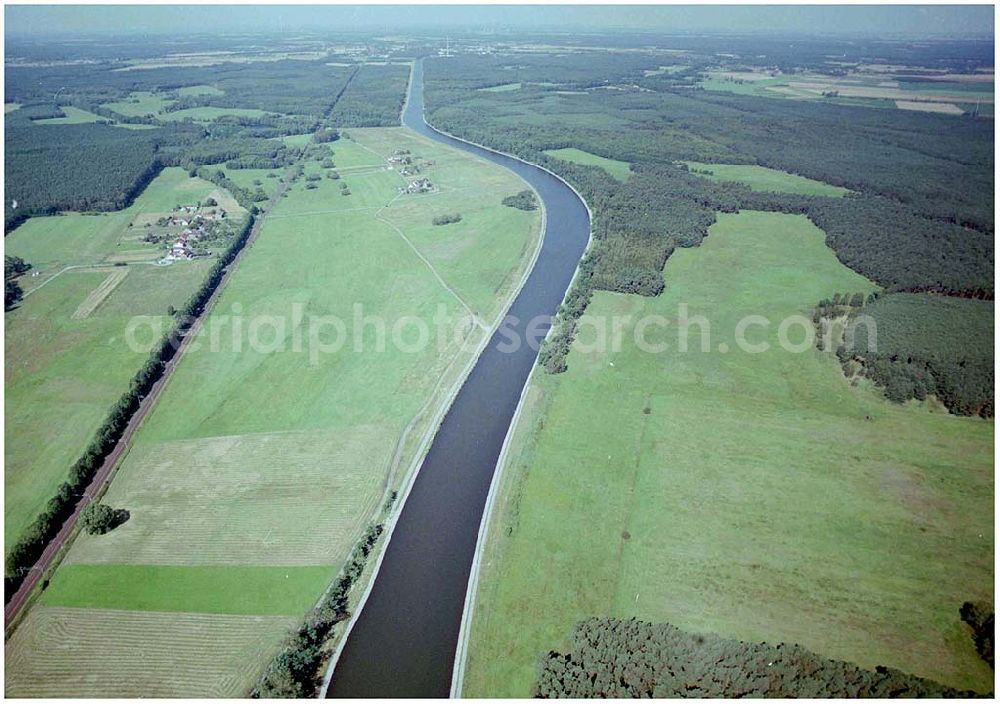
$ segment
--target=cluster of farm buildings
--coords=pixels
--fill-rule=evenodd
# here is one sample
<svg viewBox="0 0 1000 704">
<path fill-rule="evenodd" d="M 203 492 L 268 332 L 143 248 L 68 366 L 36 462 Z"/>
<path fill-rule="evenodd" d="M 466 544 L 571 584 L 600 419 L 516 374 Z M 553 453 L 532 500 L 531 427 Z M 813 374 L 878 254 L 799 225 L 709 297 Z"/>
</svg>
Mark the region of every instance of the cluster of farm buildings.
<svg viewBox="0 0 1000 704">
<path fill-rule="evenodd" d="M 184 205 L 177 208 L 177 214 L 171 215 L 166 222 L 166 226 L 182 228 L 164 258 L 165 261 L 188 260 L 195 258 L 194 244 L 206 235 L 206 227 L 209 222 L 226 219 L 226 211 L 219 206 L 208 210 L 196 205 Z"/>
</svg>

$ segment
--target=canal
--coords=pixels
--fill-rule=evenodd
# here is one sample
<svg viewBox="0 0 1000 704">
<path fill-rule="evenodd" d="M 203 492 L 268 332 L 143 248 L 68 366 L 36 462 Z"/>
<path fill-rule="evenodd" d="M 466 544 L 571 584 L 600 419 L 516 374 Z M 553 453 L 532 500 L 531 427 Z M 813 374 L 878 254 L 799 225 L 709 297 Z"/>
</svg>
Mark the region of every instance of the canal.
<svg viewBox="0 0 1000 704">
<path fill-rule="evenodd" d="M 529 325 L 539 317 L 555 315 L 589 240 L 590 220 L 585 204 L 567 184 L 540 168 L 436 132 L 424 120 L 423 61 L 415 63 L 403 121 L 405 126 L 431 139 L 476 155 L 518 174 L 537 191 L 547 214 L 543 243 L 535 265 L 503 322 L 484 350 L 444 418 L 403 507 L 372 588 L 336 664 L 327 697 L 448 697 L 467 587 L 482 514 L 501 448 L 537 351 L 527 344 L 511 345 L 512 334 L 526 341 Z M 504 194 L 483 194 L 497 199 Z"/>
</svg>

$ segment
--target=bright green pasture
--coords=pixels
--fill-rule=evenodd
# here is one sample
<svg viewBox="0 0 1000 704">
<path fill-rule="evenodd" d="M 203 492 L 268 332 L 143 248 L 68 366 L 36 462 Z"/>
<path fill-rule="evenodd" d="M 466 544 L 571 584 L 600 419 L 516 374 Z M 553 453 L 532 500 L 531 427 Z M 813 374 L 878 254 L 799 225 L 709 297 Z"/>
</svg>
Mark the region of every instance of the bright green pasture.
<svg viewBox="0 0 1000 704">
<path fill-rule="evenodd" d="M 23 105 L 20 103 L 13 102 L 15 103 L 4 103 L 4 114 L 18 110 Z"/>
<path fill-rule="evenodd" d="M 559 159 L 588 166 L 596 166 L 602 168 L 610 175 L 620 181 L 627 181 L 630 175 L 630 166 L 628 162 L 603 157 L 575 148 L 564 148 L 562 149 L 548 150 L 544 153 Z"/>
<path fill-rule="evenodd" d="M 756 165 L 734 164 L 714 164 L 694 162 L 684 162 L 697 175 L 718 182 L 732 181 L 744 183 L 756 191 L 776 192 L 833 197 L 841 197 L 850 192 L 848 189 L 813 180 L 799 175 Z"/>
<path fill-rule="evenodd" d="M 355 140 L 354 136 L 361 138 L 367 131 L 352 129 L 350 132 L 351 138 L 342 138 L 329 144 L 334 162 L 337 170 L 352 169 L 358 169 L 375 166 L 386 166 L 386 157 L 391 156 L 391 151 L 385 154 L 377 153 L 363 147 L 360 142 Z"/>
<path fill-rule="evenodd" d="M 886 664 L 955 686 L 991 690 L 992 672 L 978 657 L 957 611 L 964 600 L 990 599 L 993 591 L 993 423 L 946 415 L 925 404 L 894 405 L 870 390 L 849 385 L 835 359 L 807 342 L 798 354 L 779 346 L 779 323 L 837 291 L 873 290 L 872 284 L 839 263 L 820 231 L 801 216 L 747 212 L 721 216 L 700 248 L 677 250 L 665 266 L 666 291 L 656 299 L 597 292 L 581 324 L 566 374 L 536 374 L 493 521 L 479 590 L 464 692 L 467 696 L 529 696 L 541 655 L 565 647 L 574 622 L 596 614 L 640 618 L 751 641 L 796 642 L 826 656 L 870 666 Z M 624 326 L 621 347 L 595 345 L 597 326 L 613 329 L 616 315 Z M 771 345 L 764 353 L 745 352 L 735 344 L 739 322 L 749 322 L 745 341 Z M 801 343 L 812 323 L 806 316 L 786 330 L 789 342 Z M 688 352 L 680 352 L 679 319 L 690 319 Z M 642 327 L 647 348 L 639 349 L 634 332 Z M 708 324 L 708 350 L 702 351 L 701 332 Z"/>
<path fill-rule="evenodd" d="M 298 615 L 308 610 L 334 575 L 329 567 L 267 566 L 84 565 L 73 564 L 60 569 L 40 600 L 45 606 L 201 613 L 273 615 Z"/>
<path fill-rule="evenodd" d="M 106 119 L 93 113 L 71 106 L 62 106 L 61 109 L 65 117 L 34 120 L 34 124 L 43 124 L 47 125 L 62 124 L 75 124 L 92 123 Z"/>
<path fill-rule="evenodd" d="M 136 252 L 150 260 L 159 256 L 160 249 L 137 241 L 140 228 L 128 228 L 130 222 L 141 215 L 168 211 L 174 204 L 202 198 L 217 188 L 213 184 L 189 177 L 182 169 L 166 169 L 127 210 L 92 216 L 76 214 L 31 218 L 6 237 L 6 253 L 23 257 L 35 268 L 20 280 L 27 295 L 15 310 L 5 314 L 5 492 L 5 547 L 9 547 L 55 491 L 135 372 L 148 355 L 144 349 L 131 350 L 124 334 L 133 315 L 152 316 L 152 323 L 162 323 L 169 306 L 180 307 L 203 279 L 212 262 L 204 260 L 159 267 L 140 262 L 129 264 L 126 277 L 88 318 L 74 319 L 77 309 L 110 273 L 122 269 L 110 266 L 110 259 L 124 251 Z"/>
</svg>

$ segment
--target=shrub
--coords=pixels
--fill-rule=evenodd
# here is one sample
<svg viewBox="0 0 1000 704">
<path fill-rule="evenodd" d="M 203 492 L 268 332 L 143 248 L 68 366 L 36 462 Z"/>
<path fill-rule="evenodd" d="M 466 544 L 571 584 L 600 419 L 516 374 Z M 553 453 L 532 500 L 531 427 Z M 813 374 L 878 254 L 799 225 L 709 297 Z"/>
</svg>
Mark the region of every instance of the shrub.
<svg viewBox="0 0 1000 704">
<path fill-rule="evenodd" d="M 116 509 L 101 503 L 90 503 L 81 514 L 82 527 L 91 535 L 98 535 L 107 533 L 127 521 L 130 517 L 130 513 L 125 509 Z"/>
<path fill-rule="evenodd" d="M 533 191 L 526 189 L 515 195 L 505 197 L 502 201 L 503 205 L 516 208 L 527 211 L 531 211 L 536 210 L 538 206 L 536 198 Z"/>
<path fill-rule="evenodd" d="M 460 222 L 462 219 L 462 215 L 458 213 L 446 214 L 434 217 L 432 221 L 433 225 L 440 226 Z"/>
</svg>

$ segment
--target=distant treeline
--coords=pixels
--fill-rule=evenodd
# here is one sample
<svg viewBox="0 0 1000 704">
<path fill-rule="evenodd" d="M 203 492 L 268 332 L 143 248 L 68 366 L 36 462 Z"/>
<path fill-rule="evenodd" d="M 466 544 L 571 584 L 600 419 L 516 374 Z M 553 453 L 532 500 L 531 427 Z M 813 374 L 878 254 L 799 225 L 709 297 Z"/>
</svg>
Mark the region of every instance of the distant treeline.
<svg viewBox="0 0 1000 704">
<path fill-rule="evenodd" d="M 111 409 L 84 453 L 70 469 L 68 476 L 34 521 L 17 538 L 7 555 L 5 565 L 5 592 L 7 601 L 13 596 L 28 570 L 35 564 L 47 545 L 57 534 L 76 506 L 105 460 L 120 440 L 128 424 L 144 399 L 163 375 L 166 365 L 176 354 L 180 341 L 190 326 L 201 313 L 222 279 L 228 267 L 245 244 L 252 231 L 254 219 L 251 215 L 235 237 L 221 253 L 199 288 L 177 314 L 172 327 L 154 347 L 147 360 L 133 377 L 128 388 Z"/>
<path fill-rule="evenodd" d="M 881 666 L 871 671 L 847 662 L 828 659 L 797 645 L 753 643 L 685 632 L 671 625 L 607 618 L 592 618 L 578 624 L 573 631 L 569 653 L 551 652 L 543 658 L 534 696 L 545 698 L 800 698 L 976 697 L 978 693 L 953 689 L 932 681 Z"/>
</svg>

